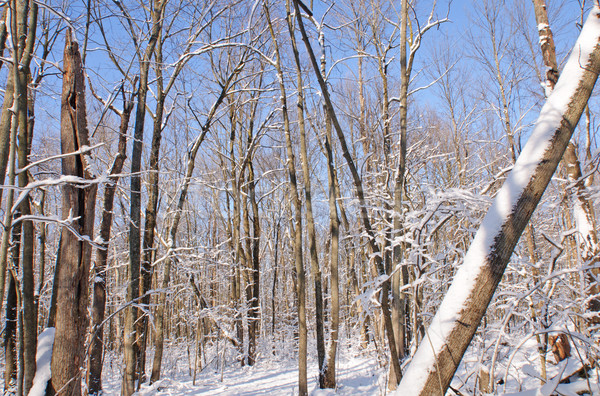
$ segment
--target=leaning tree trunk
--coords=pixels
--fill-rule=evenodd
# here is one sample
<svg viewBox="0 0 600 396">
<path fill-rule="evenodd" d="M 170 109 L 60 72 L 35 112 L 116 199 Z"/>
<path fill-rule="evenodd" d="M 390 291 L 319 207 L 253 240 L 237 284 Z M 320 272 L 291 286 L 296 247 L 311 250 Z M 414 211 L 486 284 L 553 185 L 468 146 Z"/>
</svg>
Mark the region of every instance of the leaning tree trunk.
<svg viewBox="0 0 600 396">
<path fill-rule="evenodd" d="M 427 331 L 427 339 L 421 343 L 399 387 L 398 394 L 441 395 L 445 393 L 464 354 L 471 341 L 500 281 L 517 242 L 530 218 L 559 163 L 590 96 L 600 71 L 600 7 L 594 6 L 566 65 L 561 78 L 543 108 L 531 136 L 484 219 L 444 299 Z"/>
<path fill-rule="evenodd" d="M 71 222 L 70 227 L 62 227 L 61 234 L 60 253 L 62 261 L 57 279 L 58 285 L 56 316 L 56 329 L 51 364 L 51 389 L 59 395 L 81 395 L 80 369 L 85 359 L 85 349 L 84 345 L 87 333 L 88 301 L 88 280 L 91 255 L 91 246 L 90 241 L 93 237 L 95 201 L 97 185 L 89 182 L 94 179 L 89 170 L 89 164 L 85 154 L 73 154 L 62 158 L 62 174 L 72 178 L 63 185 L 62 213 L 64 218 Z M 63 89 L 61 100 L 61 151 L 65 154 L 72 153 L 89 144 L 85 102 L 85 84 L 83 68 L 77 42 L 72 39 L 72 33 L 69 29 L 65 38 Z M 73 177 L 78 178 L 78 183 L 73 182 Z"/>
</svg>

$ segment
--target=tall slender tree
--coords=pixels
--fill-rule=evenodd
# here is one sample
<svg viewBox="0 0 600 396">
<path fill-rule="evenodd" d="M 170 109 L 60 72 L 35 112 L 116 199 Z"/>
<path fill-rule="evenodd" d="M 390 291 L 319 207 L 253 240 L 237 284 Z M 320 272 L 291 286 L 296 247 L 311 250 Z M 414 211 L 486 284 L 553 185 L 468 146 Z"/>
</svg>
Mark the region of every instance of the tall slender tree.
<svg viewBox="0 0 600 396">
<path fill-rule="evenodd" d="M 290 199 L 294 208 L 294 257 L 297 280 L 297 284 L 299 341 L 299 394 L 304 395 L 308 394 L 307 383 L 307 341 L 305 274 L 304 269 L 302 247 L 302 206 L 298 190 L 298 185 L 296 172 L 295 157 L 292 144 L 290 123 L 288 109 L 287 97 L 280 51 L 278 42 L 271 18 L 269 7 L 266 2 L 263 2 L 263 8 L 267 21 L 270 34 L 274 45 L 275 59 L 273 63 L 276 70 L 280 94 L 281 108 L 284 126 L 283 130 L 285 139 L 287 171 L 290 185 Z"/>
<path fill-rule="evenodd" d="M 367 210 L 363 184 L 357 169 L 353 158 L 349 150 L 344 133 L 337 117 L 329 94 L 329 90 L 321 74 L 320 69 L 318 64 L 303 23 L 299 4 L 302 4 L 298 0 L 294 0 L 294 7 L 299 28 L 313 68 L 319 84 L 327 109 L 327 113 L 331 120 L 342 148 L 343 156 L 350 170 L 360 207 L 360 217 L 363 226 L 368 236 L 369 246 L 374 257 L 374 272 L 383 279 L 381 285 L 381 309 L 390 352 L 390 358 L 395 377 L 399 381 L 402 376 L 400 364 L 398 357 L 390 311 L 389 300 L 390 280 L 386 279 L 385 272 L 386 273 L 381 255 L 381 251 L 376 241 L 376 239 Z M 308 16 L 312 16 L 311 12 Z"/>
<path fill-rule="evenodd" d="M 317 354 L 319 369 L 319 385 L 322 389 L 326 387 L 335 388 L 335 362 L 329 362 L 329 384 L 326 383 L 325 366 L 327 362 L 325 347 L 323 296 L 322 276 L 320 267 L 313 209 L 310 162 L 308 155 L 305 119 L 305 103 L 304 84 L 299 53 L 297 47 L 290 1 L 286 0 L 286 18 L 292 46 L 296 68 L 297 84 L 297 112 L 298 128 L 300 139 L 300 160 L 302 169 L 306 211 L 307 234 L 312 275 L 314 283 L 315 300 L 316 332 Z M 334 331 L 337 338 L 337 327 Z"/>
<path fill-rule="evenodd" d="M 152 0 L 151 5 L 151 30 L 147 45 L 140 59 L 140 74 L 135 117 L 133 143 L 131 159 L 131 180 L 130 184 L 131 190 L 129 236 L 129 282 L 127 290 L 127 302 L 135 303 L 139 297 L 141 246 L 141 166 L 143 147 L 144 126 L 146 113 L 146 102 L 149 85 L 149 75 L 151 62 L 162 28 L 167 0 Z M 136 324 L 138 317 L 138 310 L 133 306 L 128 309 L 125 322 L 124 345 L 124 360 L 125 365 L 121 393 L 126 396 L 133 394 L 136 389 L 137 357 Z"/>
<path fill-rule="evenodd" d="M 102 217 L 100 225 L 100 247 L 96 250 L 95 272 L 92 301 L 92 334 L 87 376 L 88 393 L 93 396 L 102 393 L 102 377 L 104 342 L 104 326 L 107 290 L 107 268 L 109 244 L 113 220 L 114 200 L 118 183 L 126 157 L 127 134 L 130 116 L 134 106 L 133 97 L 126 98 L 123 85 L 120 87 L 123 98 L 123 109 L 120 111 L 113 107 L 113 110 L 120 116 L 119 136 L 117 153 L 109 171 L 109 183 L 105 186 L 103 201 Z"/>
</svg>

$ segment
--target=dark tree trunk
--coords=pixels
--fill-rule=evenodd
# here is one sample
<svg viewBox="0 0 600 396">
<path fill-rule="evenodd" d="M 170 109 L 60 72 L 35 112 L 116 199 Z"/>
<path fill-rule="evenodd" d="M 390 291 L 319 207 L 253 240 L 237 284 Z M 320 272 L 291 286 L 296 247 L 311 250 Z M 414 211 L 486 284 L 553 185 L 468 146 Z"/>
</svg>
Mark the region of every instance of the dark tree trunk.
<svg viewBox="0 0 600 396">
<path fill-rule="evenodd" d="M 148 185 L 148 201 L 146 209 L 141 266 L 140 292 L 142 306 L 149 311 L 150 295 L 146 293 L 150 290 L 154 271 L 152 260 L 153 254 L 155 250 L 154 243 L 157 218 L 159 191 L 159 159 L 165 98 L 163 90 L 161 42 L 160 37 L 156 50 L 157 76 L 157 100 L 153 126 L 153 132 L 149 164 Z M 145 382 L 146 351 L 149 315 L 141 312 L 141 317 L 138 321 L 138 363 L 137 361 L 139 383 Z"/>
<path fill-rule="evenodd" d="M 102 393 L 102 370 L 104 341 L 103 340 L 106 299 L 106 270 L 113 215 L 114 199 L 119 178 L 126 156 L 127 131 L 133 106 L 133 100 L 126 100 L 121 115 L 119 134 L 118 151 L 110 170 L 109 182 L 105 188 L 102 216 L 100 227 L 101 249 L 96 249 L 95 276 L 92 303 L 92 338 L 88 363 L 88 393 L 93 396 Z"/>
<path fill-rule="evenodd" d="M 134 136 L 131 160 L 131 188 L 129 238 L 129 281 L 127 291 L 127 302 L 131 303 L 139 298 L 141 248 L 141 166 L 143 147 L 143 140 L 150 61 L 153 55 L 162 27 L 164 9 L 167 1 L 154 0 L 152 10 L 152 28 L 146 49 L 140 64 L 140 79 L 134 129 Z M 133 394 L 136 389 L 136 365 L 137 361 L 136 324 L 138 317 L 137 308 L 131 307 L 126 312 L 124 342 L 124 360 L 125 368 L 123 377 L 121 393 L 125 396 Z"/>
<path fill-rule="evenodd" d="M 257 350 L 256 345 L 260 327 L 260 248 L 260 238 L 261 234 L 259 212 L 255 191 L 255 183 L 253 166 L 251 162 L 248 169 L 249 197 L 253 215 L 252 219 L 253 227 L 252 252 L 252 274 L 251 278 L 252 286 L 252 299 L 250 303 L 250 308 L 249 317 L 250 321 L 249 326 L 249 365 L 255 365 Z"/>
</svg>

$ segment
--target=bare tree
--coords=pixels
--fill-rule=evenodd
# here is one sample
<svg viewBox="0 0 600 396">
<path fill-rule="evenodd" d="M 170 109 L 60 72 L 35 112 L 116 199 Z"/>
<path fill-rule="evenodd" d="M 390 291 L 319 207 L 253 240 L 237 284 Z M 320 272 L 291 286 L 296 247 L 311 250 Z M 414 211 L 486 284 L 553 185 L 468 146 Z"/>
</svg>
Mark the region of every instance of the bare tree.
<svg viewBox="0 0 600 396">
<path fill-rule="evenodd" d="M 133 302 L 139 298 L 141 247 L 140 239 L 141 233 L 141 166 L 143 143 L 144 126 L 146 111 L 146 102 L 149 85 L 148 80 L 151 62 L 162 28 L 167 0 L 154 0 L 151 4 L 152 26 L 147 46 L 140 60 L 140 76 L 139 89 L 137 94 L 138 100 L 135 117 L 133 146 L 131 158 L 131 188 L 129 241 L 130 257 L 129 273 L 130 277 L 127 294 L 127 300 Z M 125 324 L 124 356 L 125 364 L 122 387 L 122 394 L 128 396 L 135 392 L 137 351 L 135 324 L 138 318 L 137 308 L 131 307 L 127 312 Z"/>
<path fill-rule="evenodd" d="M 31 198 L 29 194 L 19 199 L 15 208 L 13 208 L 14 191 L 9 191 L 5 213 L 4 233 L 0 250 L 0 292 L 3 298 L 8 259 L 8 245 L 10 235 L 14 240 L 12 255 L 7 302 L 7 328 L 5 336 L 5 343 L 7 362 L 5 373 L 5 383 L 7 390 L 15 377 L 17 365 L 16 330 L 19 334 L 18 363 L 18 375 L 16 375 L 16 392 L 21 393 L 29 393 L 36 370 L 37 316 L 34 273 L 34 230 L 33 222 L 27 218 L 31 213 Z M 10 8 L 10 28 L 13 52 L 13 65 L 18 62 L 18 67 L 10 66 L 4 103 L 13 105 L 4 112 L 0 121 L 1 134 L 6 138 L 1 145 L 10 150 L 1 154 L 1 167 L 6 169 L 8 159 L 9 176 L 9 184 L 17 185 L 15 164 L 16 160 L 20 169 L 24 169 L 28 166 L 33 130 L 33 121 L 31 93 L 28 86 L 31 81 L 30 63 L 33 57 L 37 27 L 37 5 L 28 1 L 13 1 L 5 7 Z M 28 185 L 30 173 L 21 170 L 18 174 L 18 186 L 22 188 Z M 6 40 L 6 25 L 3 32 Z"/>
<path fill-rule="evenodd" d="M 572 196 L 572 201 L 582 254 L 584 261 L 593 264 L 598 260 L 597 256 L 600 251 L 596 229 L 596 224 L 593 206 L 588 197 L 587 187 L 582 177 L 582 173 L 576 147 L 571 141 L 565 153 L 564 162 L 569 182 L 574 184 Z M 534 8 L 543 60 L 546 67 L 545 90 L 546 95 L 550 94 L 554 88 L 559 76 L 554 40 L 547 13 L 547 6 L 545 0 L 533 0 Z M 590 299 L 588 305 L 589 312 L 600 312 L 600 284 L 597 278 L 600 274 L 599 269 L 591 269 L 588 273 Z M 597 314 L 590 320 L 594 323 L 600 322 L 600 318 Z M 589 112 L 587 106 L 585 111 Z"/>
<path fill-rule="evenodd" d="M 120 119 L 118 148 L 117 153 L 109 171 L 109 182 L 105 188 L 103 202 L 102 216 L 100 227 L 101 248 L 97 249 L 94 268 L 95 272 L 92 302 L 92 335 L 87 377 L 88 393 L 93 396 L 102 393 L 102 376 L 104 341 L 104 327 L 107 287 L 107 271 L 108 251 L 113 219 L 114 200 L 118 182 L 126 157 L 127 132 L 131 113 L 134 105 L 133 96 L 126 99 L 123 84 L 120 89 L 123 97 L 123 109 L 119 111 L 111 105 L 113 111 L 119 115 Z"/>
<path fill-rule="evenodd" d="M 294 208 L 294 216 L 295 220 L 294 229 L 294 258 L 296 270 L 297 282 L 298 314 L 299 338 L 299 394 L 304 395 L 308 394 L 307 383 L 307 339 L 305 295 L 305 276 L 303 264 L 302 241 L 302 204 L 299 196 L 296 172 L 295 157 L 292 145 L 290 123 L 288 111 L 287 98 L 280 52 L 278 41 L 273 26 L 267 2 L 263 2 L 263 8 L 266 16 L 270 34 L 274 45 L 275 59 L 273 63 L 277 72 L 278 83 L 280 92 L 281 108 L 284 125 L 285 142 L 287 159 L 287 169 L 291 190 L 290 195 L 290 199 Z"/>
<path fill-rule="evenodd" d="M 167 251 L 165 254 L 165 266 L 162 283 L 162 290 L 168 289 L 171 278 L 171 269 L 174 259 L 174 250 L 176 246 L 177 234 L 181 218 L 184 205 L 186 201 L 195 165 L 196 156 L 214 120 L 217 111 L 224 101 L 233 83 L 245 65 L 246 59 L 246 52 L 237 64 L 221 84 L 221 91 L 209 111 L 205 121 L 201 126 L 201 130 L 200 134 L 194 141 L 186 155 L 186 172 L 180 188 L 174 215 L 168 229 L 168 242 Z M 155 343 L 155 351 L 150 382 L 152 383 L 160 380 L 164 346 L 164 341 L 166 298 L 166 294 L 164 291 L 159 297 L 158 307 L 156 314 L 156 325 L 154 341 Z"/>
<path fill-rule="evenodd" d="M 298 0 L 294 0 L 294 7 L 303 42 L 304 42 L 313 68 L 319 84 L 327 108 L 327 112 L 332 122 L 341 145 L 344 158 L 350 170 L 360 207 L 360 217 L 364 228 L 368 236 L 368 242 L 374 258 L 374 268 L 378 276 L 382 278 L 381 285 L 381 308 L 390 351 L 390 357 L 396 380 L 402 378 L 401 369 L 396 346 L 393 329 L 389 304 L 389 299 L 390 281 L 386 277 L 386 273 L 381 255 L 380 249 L 375 239 L 375 234 L 372 228 L 367 211 L 363 185 L 359 174 L 351 154 L 348 148 L 344 134 L 335 112 L 329 93 L 327 86 L 321 74 L 320 69 L 318 64 L 303 23 Z M 305 10 L 309 12 L 309 16 L 313 16 L 310 10 Z"/>
<path fill-rule="evenodd" d="M 314 280 L 315 299 L 317 356 L 319 369 L 319 387 L 324 388 L 335 388 L 335 361 L 326 361 L 325 351 L 322 279 L 318 256 L 317 241 L 313 211 L 311 179 L 311 171 L 309 167 L 305 121 L 305 97 L 303 85 L 302 71 L 299 54 L 297 47 L 289 0 L 286 0 L 286 18 L 296 66 L 297 84 L 297 111 L 298 127 L 300 138 L 300 159 L 303 176 L 306 211 L 307 234 L 312 276 Z M 332 317 L 333 325 L 332 332 L 336 338 L 339 325 L 339 300 L 332 300 Z M 331 344 L 336 345 L 338 340 L 334 340 Z M 333 317 L 337 313 L 337 318 Z M 329 371 L 327 375 L 325 370 Z"/>
</svg>

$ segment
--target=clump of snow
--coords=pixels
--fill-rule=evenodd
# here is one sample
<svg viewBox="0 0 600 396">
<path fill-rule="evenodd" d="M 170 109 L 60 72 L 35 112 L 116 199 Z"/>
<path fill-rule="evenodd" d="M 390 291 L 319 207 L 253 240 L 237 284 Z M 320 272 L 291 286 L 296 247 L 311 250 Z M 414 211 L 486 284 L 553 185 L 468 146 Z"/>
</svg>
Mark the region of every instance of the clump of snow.
<svg viewBox="0 0 600 396">
<path fill-rule="evenodd" d="M 47 384 L 51 377 L 51 370 L 50 366 L 55 332 L 55 328 L 46 328 L 38 337 L 36 360 L 36 373 L 33 381 L 33 385 L 28 395 L 31 396 L 44 396 L 46 390 Z"/>
<path fill-rule="evenodd" d="M 593 226 L 581 202 L 576 198 L 573 207 L 575 220 L 577 228 L 579 232 L 580 236 L 585 244 L 586 249 L 591 252 L 595 251 L 597 247 L 595 243 L 590 236 L 593 231 Z"/>
<path fill-rule="evenodd" d="M 539 32 L 540 31 L 541 31 L 550 27 L 549 26 L 548 24 L 540 23 L 540 25 L 539 23 L 537 27 Z"/>
</svg>

